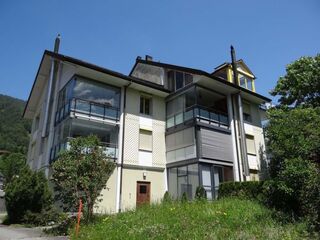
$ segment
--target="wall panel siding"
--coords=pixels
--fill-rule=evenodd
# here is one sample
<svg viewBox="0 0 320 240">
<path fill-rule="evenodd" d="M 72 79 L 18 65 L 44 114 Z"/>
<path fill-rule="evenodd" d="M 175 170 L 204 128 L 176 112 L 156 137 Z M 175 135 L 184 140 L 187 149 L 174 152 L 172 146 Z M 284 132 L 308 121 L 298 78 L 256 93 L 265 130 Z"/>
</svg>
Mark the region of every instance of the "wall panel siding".
<svg viewBox="0 0 320 240">
<path fill-rule="evenodd" d="M 206 158 L 224 161 L 229 162 L 233 162 L 232 143 L 231 135 L 227 133 L 216 131 L 211 129 L 201 128 L 200 133 L 200 138 L 201 146 L 200 144 L 201 152 L 201 157 Z"/>
</svg>

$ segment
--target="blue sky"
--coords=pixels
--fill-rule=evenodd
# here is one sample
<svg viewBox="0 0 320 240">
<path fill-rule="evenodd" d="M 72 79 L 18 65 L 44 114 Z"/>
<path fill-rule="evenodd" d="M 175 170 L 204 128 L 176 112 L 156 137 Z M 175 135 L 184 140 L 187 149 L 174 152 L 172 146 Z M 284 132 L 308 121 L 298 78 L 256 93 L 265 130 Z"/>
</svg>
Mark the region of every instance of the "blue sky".
<svg viewBox="0 0 320 240">
<path fill-rule="evenodd" d="M 129 73 L 137 55 L 143 56 L 148 53 L 157 61 L 197 68 L 210 72 L 218 65 L 226 61 L 230 61 L 230 44 L 235 46 L 238 58 L 243 58 L 257 77 L 256 84 L 257 92 L 267 96 L 270 89 L 274 87 L 278 78 L 285 73 L 285 65 L 302 56 L 313 56 L 320 52 L 320 0 L 298 1 L 294 0 L 286 1 L 271 0 L 267 1 L 244 0 L 214 1 L 152 1 L 148 0 L 142 1 L 83 1 L 79 0 L 73 1 L 58 0 L 52 1 L 30 1 L 1 0 L 0 5 L 0 93 L 23 99 L 27 99 L 44 50 L 52 50 L 55 37 L 59 32 L 62 36 L 60 52 L 125 74 Z"/>
</svg>

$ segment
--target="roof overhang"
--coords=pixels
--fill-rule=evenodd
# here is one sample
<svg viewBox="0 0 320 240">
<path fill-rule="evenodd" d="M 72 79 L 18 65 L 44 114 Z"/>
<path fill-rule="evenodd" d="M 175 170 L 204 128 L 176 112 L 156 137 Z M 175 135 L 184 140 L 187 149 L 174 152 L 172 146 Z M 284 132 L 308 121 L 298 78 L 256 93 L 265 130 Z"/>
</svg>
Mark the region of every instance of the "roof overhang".
<svg viewBox="0 0 320 240">
<path fill-rule="evenodd" d="M 78 75 L 120 87 L 125 86 L 136 89 L 136 90 L 145 92 L 162 97 L 165 97 L 169 95 L 170 91 L 166 89 L 162 86 L 157 84 L 151 83 L 147 81 L 129 76 L 104 68 L 84 61 L 60 54 L 49 51 L 46 50 L 43 55 L 27 102 L 23 115 L 24 118 L 33 118 L 34 115 L 37 108 L 38 103 L 43 91 L 46 91 L 45 86 L 50 74 L 51 62 L 53 59 L 57 61 L 61 64 L 72 65 L 75 69 L 75 74 Z"/>
<path fill-rule="evenodd" d="M 225 94 L 226 95 L 230 94 L 231 95 L 240 93 L 241 95 L 244 99 L 257 104 L 260 104 L 271 101 L 271 99 L 249 90 L 236 85 L 225 80 L 217 77 L 212 76 L 208 75 L 210 76 L 202 76 L 201 78 L 197 79 L 196 83 L 201 86 L 204 86 L 211 89 Z"/>
</svg>

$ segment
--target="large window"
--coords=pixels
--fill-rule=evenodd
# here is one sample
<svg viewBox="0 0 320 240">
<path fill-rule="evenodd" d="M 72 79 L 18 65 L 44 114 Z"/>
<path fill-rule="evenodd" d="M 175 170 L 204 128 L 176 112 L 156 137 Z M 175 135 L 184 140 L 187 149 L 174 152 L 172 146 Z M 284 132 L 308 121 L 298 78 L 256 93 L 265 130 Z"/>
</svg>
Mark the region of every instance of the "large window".
<svg viewBox="0 0 320 240">
<path fill-rule="evenodd" d="M 176 91 L 193 82 L 193 77 L 191 74 L 178 71 L 169 70 L 167 75 L 169 84 L 169 89 Z"/>
<path fill-rule="evenodd" d="M 59 93 L 58 103 L 58 107 L 55 120 L 57 124 L 59 122 L 63 119 L 72 111 L 80 114 L 84 114 L 90 116 L 106 119 L 119 120 L 120 92 L 120 88 L 114 87 L 103 83 L 90 80 L 77 76 L 76 76 L 66 84 L 66 85 Z"/>
<path fill-rule="evenodd" d="M 139 134 L 139 149 L 141 150 L 148 151 L 152 151 L 152 131 L 151 131 L 140 129 Z"/>
<path fill-rule="evenodd" d="M 186 193 L 189 199 L 193 199 L 196 191 L 196 189 L 199 185 L 199 179 L 198 164 L 193 164 L 184 166 L 178 167 L 176 167 L 168 169 L 168 181 L 169 191 L 171 195 L 175 198 L 181 198 L 181 197 L 184 193 Z"/>
<path fill-rule="evenodd" d="M 144 96 L 140 96 L 140 113 L 143 114 L 147 115 L 151 115 L 151 98 L 149 97 Z"/>
</svg>

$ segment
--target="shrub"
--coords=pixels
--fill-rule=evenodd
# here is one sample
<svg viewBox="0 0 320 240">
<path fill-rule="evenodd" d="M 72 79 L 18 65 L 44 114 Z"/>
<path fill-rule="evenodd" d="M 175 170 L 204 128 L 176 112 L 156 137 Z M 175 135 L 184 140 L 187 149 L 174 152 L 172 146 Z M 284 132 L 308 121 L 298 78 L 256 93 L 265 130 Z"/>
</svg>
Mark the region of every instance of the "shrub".
<svg viewBox="0 0 320 240">
<path fill-rule="evenodd" d="M 173 200 L 168 191 L 166 191 L 162 200 L 163 203 L 171 203 L 172 201 Z"/>
<path fill-rule="evenodd" d="M 52 225 L 58 223 L 62 220 L 63 216 L 63 214 L 58 212 L 55 208 L 50 208 L 48 209 L 43 209 L 40 213 L 36 212 L 32 212 L 29 210 L 26 211 L 23 217 L 22 223 L 27 224 L 37 226 L 43 226 Z"/>
<path fill-rule="evenodd" d="M 203 200 L 207 199 L 207 196 L 206 191 L 203 186 L 199 186 L 196 188 L 195 199 L 198 200 Z"/>
<path fill-rule="evenodd" d="M 279 172 L 278 177 L 265 183 L 264 188 L 264 192 L 267 197 L 266 202 L 268 205 L 284 212 L 294 217 L 305 217 L 308 219 L 311 226 L 319 229 L 320 205 L 320 182 L 319 171 L 314 163 L 308 160 L 304 160 L 300 158 L 294 158 L 296 159 L 285 160 L 284 163 L 283 170 Z"/>
<path fill-rule="evenodd" d="M 188 193 L 184 192 L 181 197 L 181 202 L 187 202 L 188 200 L 187 194 Z"/>
<path fill-rule="evenodd" d="M 19 223 L 23 222 L 25 214 L 28 212 L 37 213 L 41 213 L 42 211 L 50 209 L 53 201 L 51 192 L 48 185 L 48 182 L 43 172 L 35 172 L 31 171 L 28 167 L 25 167 L 18 176 L 14 177 L 12 181 L 6 185 L 6 190 L 5 201 L 8 217 L 10 223 Z"/>
<path fill-rule="evenodd" d="M 219 198 L 230 197 L 234 196 L 242 198 L 255 199 L 262 201 L 263 197 L 263 182 L 261 181 L 249 181 L 247 182 L 225 182 L 220 184 L 218 194 Z"/>
</svg>

